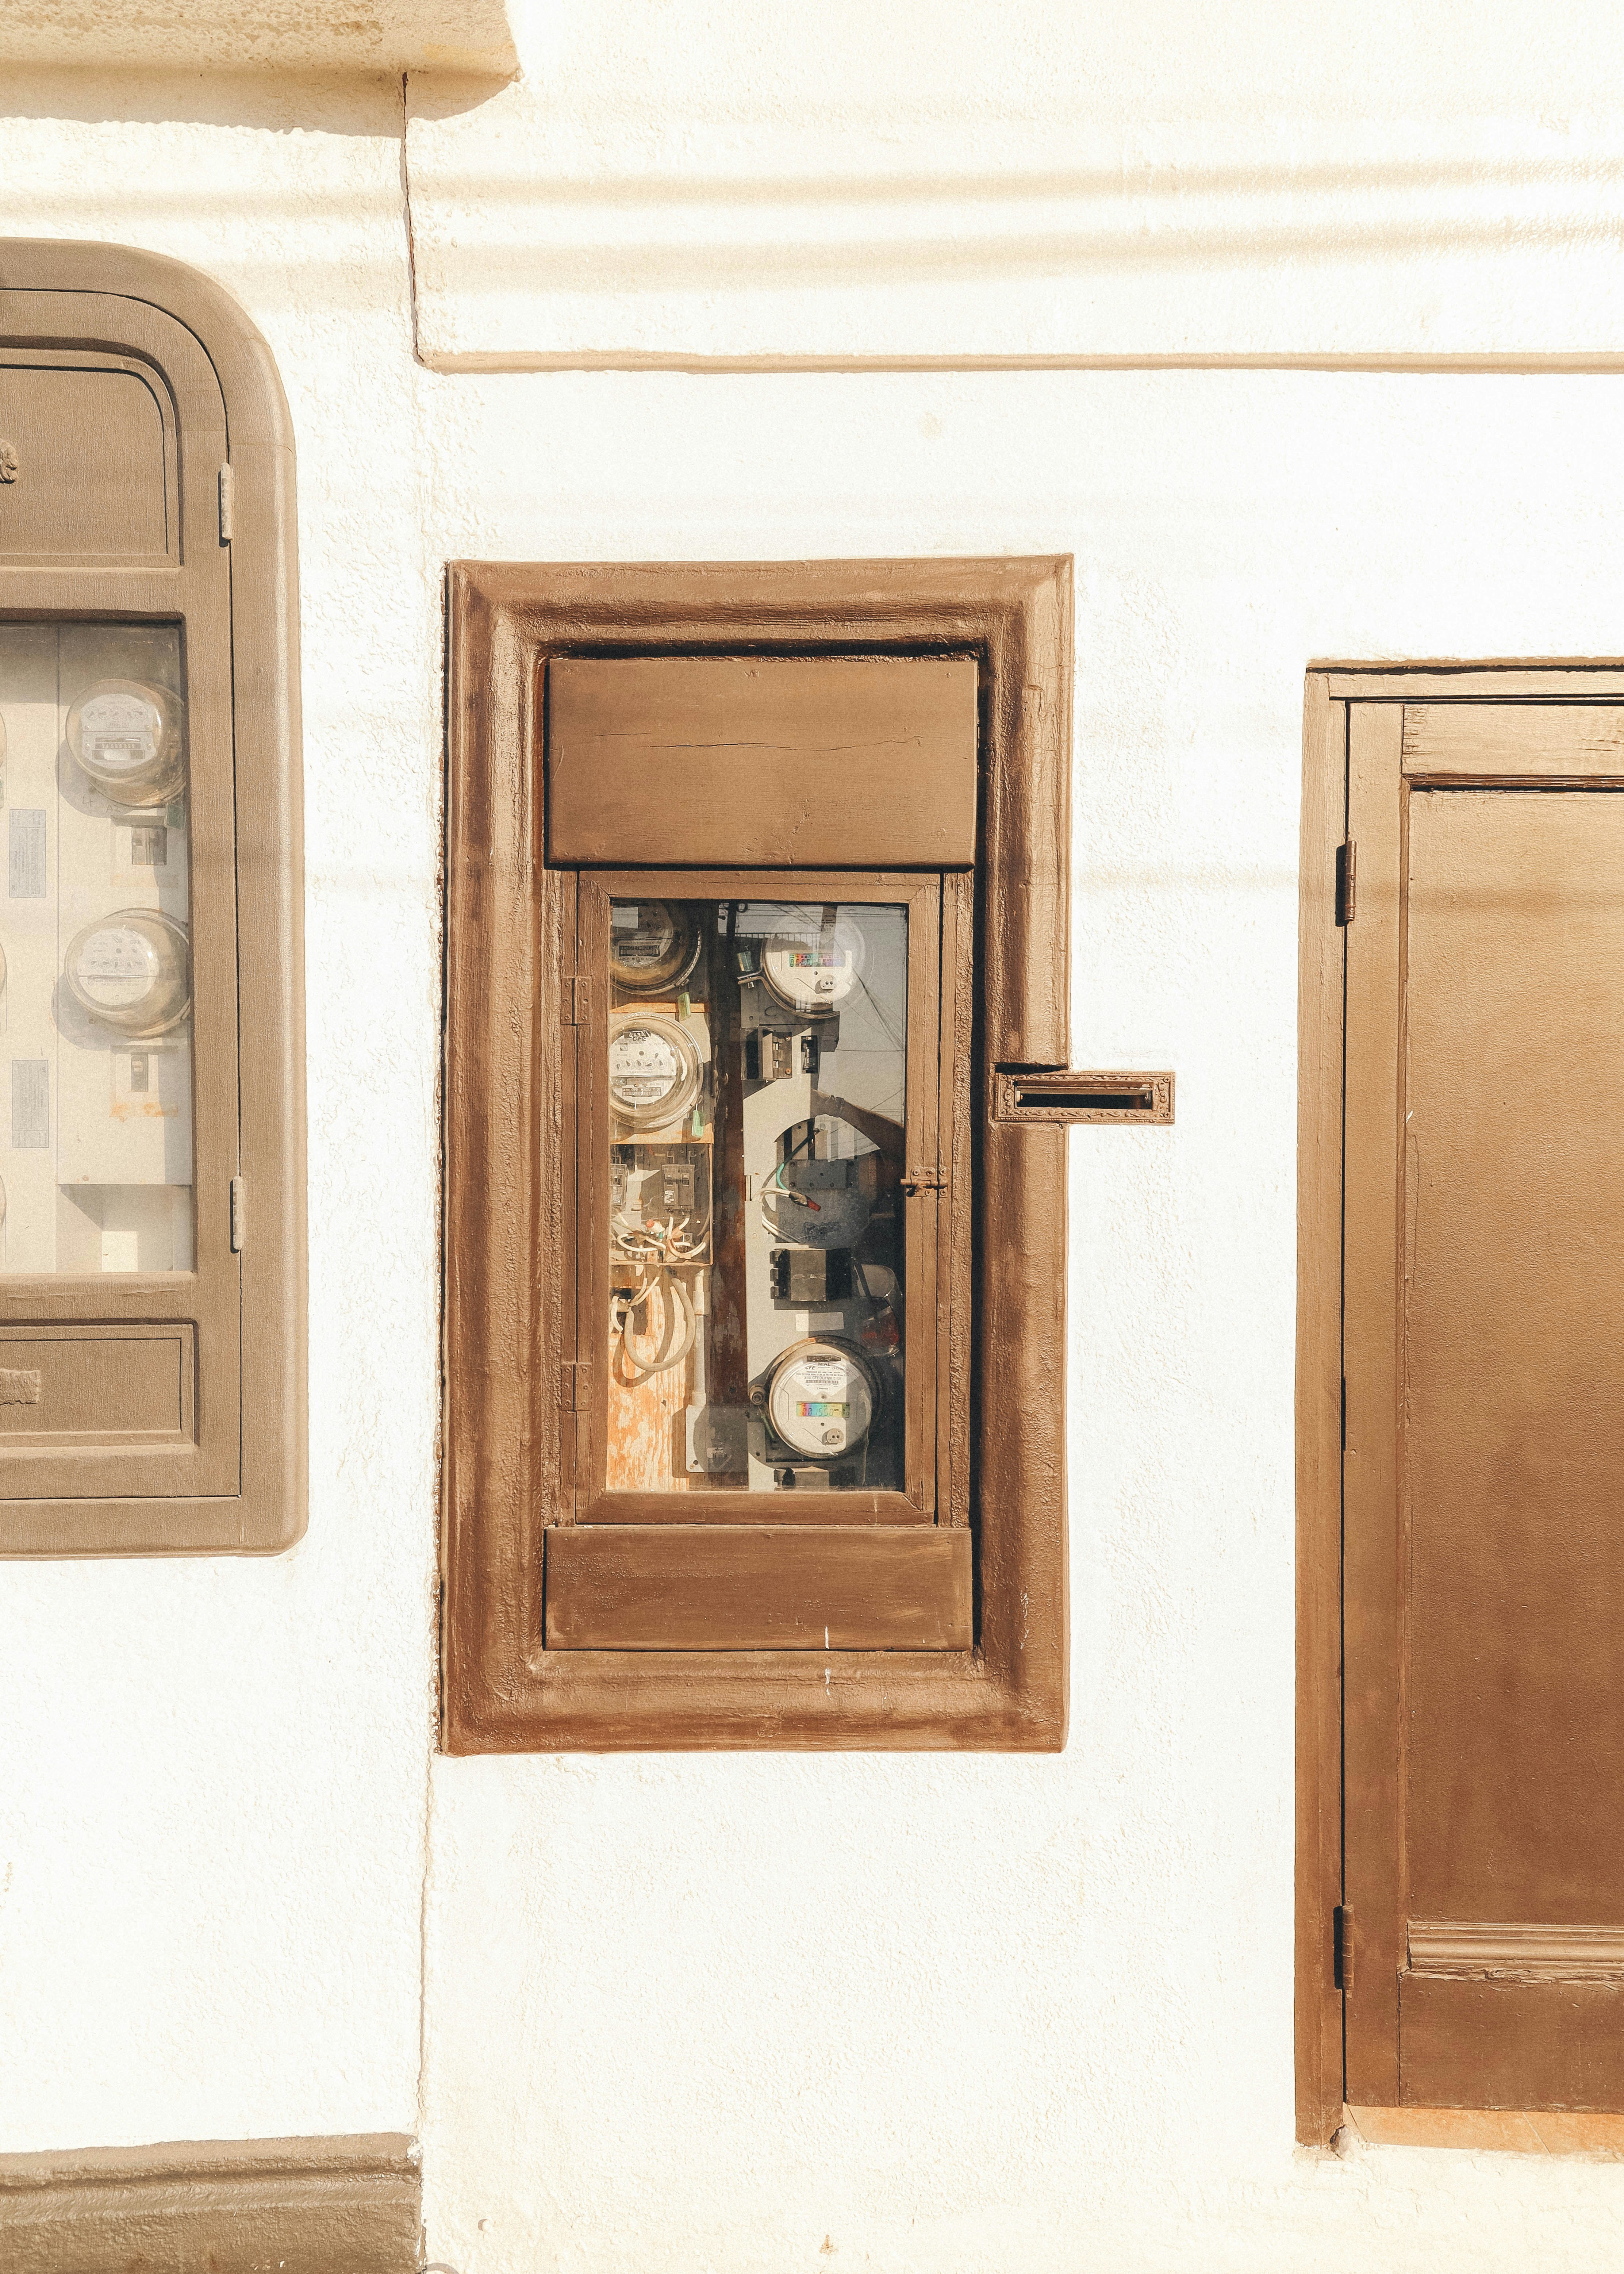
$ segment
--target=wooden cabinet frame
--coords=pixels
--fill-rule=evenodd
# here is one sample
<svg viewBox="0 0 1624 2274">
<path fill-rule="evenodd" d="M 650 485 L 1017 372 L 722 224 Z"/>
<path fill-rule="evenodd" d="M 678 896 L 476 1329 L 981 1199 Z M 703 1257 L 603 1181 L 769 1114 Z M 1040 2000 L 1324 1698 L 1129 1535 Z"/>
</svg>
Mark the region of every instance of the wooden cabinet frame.
<svg viewBox="0 0 1624 2274">
<path fill-rule="evenodd" d="M 1344 1184 L 1372 1215 L 1371 1191 L 1390 1189 L 1391 1163 L 1370 1152 L 1350 1158 L 1344 1135 L 1347 1096 L 1395 1096 L 1398 1068 L 1378 1021 L 1365 1020 L 1350 1058 L 1347 905 L 1350 889 L 1358 922 L 1358 866 L 1350 880 L 1342 851 L 1349 836 L 1350 768 L 1382 748 L 1397 773 L 1405 704 L 1429 705 L 1440 740 L 1467 721 L 1454 705 L 1609 703 L 1624 701 L 1624 669 L 1617 665 L 1478 665 L 1410 666 L 1323 666 L 1306 675 L 1301 844 L 1299 970 L 1298 1259 L 1296 1376 L 1297 1604 L 1296 2081 L 1297 2138 L 1323 2143 L 1342 2121 L 1346 2089 L 1343 1973 L 1337 1924 L 1344 1895 L 1344 1829 L 1379 1805 L 1394 1810 L 1391 1767 L 1381 1791 L 1344 1760 L 1343 1590 L 1361 1584 L 1357 1556 L 1344 1575 L 1343 1391 L 1344 1331 L 1372 1315 L 1371 1271 L 1358 1283 L 1344 1271 Z M 1391 1709 L 1402 1679 L 1399 1638 L 1387 1630 L 1360 1635 L 1362 1664 L 1381 1667 L 1380 1691 Z M 1502 761 L 1484 762 L 1477 731 L 1462 762 L 1413 776 L 1420 781 L 1523 780 Z M 1384 2110 L 1383 2139 L 1439 2138 L 1427 2109 Z M 1396 1983 L 1397 1954 L 1359 1930 L 1356 1963 Z M 1373 879 L 1396 864 L 1391 844 L 1365 847 Z M 1380 2098 L 1370 2078 L 1354 2077 L 1355 2097 Z M 1564 778 L 1543 765 L 1525 779 L 1547 785 Z M 1594 785 L 1596 760 L 1574 778 Z M 1391 1470 L 1375 1489 L 1392 1491 Z M 1351 742 L 1350 712 L 1360 712 Z"/>
<path fill-rule="evenodd" d="M 0 1555 L 71 1555 L 278 1551 L 300 1537 L 306 1523 L 305 1270 L 301 803 L 293 444 L 286 404 L 268 347 L 224 290 L 182 263 L 117 246 L 51 241 L 0 240 L 0 362 L 22 373 L 117 372 L 149 393 L 162 443 L 162 503 L 145 547 L 111 546 L 101 521 L 133 491 L 135 477 L 120 460 L 100 493 L 61 452 L 11 453 L 0 501 L 16 501 L 11 539 L 0 508 L 0 623 L 102 622 L 177 626 L 185 658 L 192 841 L 190 937 L 197 944 L 194 1022 L 196 1268 L 191 1271 L 0 1276 L 0 1335 L 11 1343 L 78 1329 L 85 1341 L 168 1337 L 180 1347 L 179 1432 L 0 1446 Z"/>
<path fill-rule="evenodd" d="M 449 1751 L 735 1747 L 1057 1749 L 1064 1742 L 1066 1671 L 1064 1418 L 1065 1132 L 994 1118 L 996 1071 L 1067 1064 L 1071 562 L 1042 560 L 776 564 L 455 564 L 449 574 L 443 1570 L 443 1743 Z M 887 1556 L 898 1526 L 748 1525 L 690 1528 L 571 1525 L 564 1479 L 573 1477 L 574 1138 L 576 1112 L 574 871 L 546 865 L 541 745 L 547 659 L 578 655 L 974 655 L 980 673 L 981 858 L 944 885 L 944 959 L 959 1012 L 940 1111 L 955 1134 L 940 1269 L 963 1292 L 964 1317 L 938 1302 L 936 1464 L 963 1483 L 939 1495 L 931 1557 L 944 1592 L 915 1608 L 914 1646 L 773 1648 L 773 1607 L 763 1609 L 762 1647 L 684 1650 L 549 1631 L 542 1586 L 545 1554 L 626 1557 L 647 1532 L 695 1585 L 749 1575 L 766 1547 L 855 1592 Z M 969 1646 L 930 1647 L 937 1610 L 961 1600 Z"/>
</svg>

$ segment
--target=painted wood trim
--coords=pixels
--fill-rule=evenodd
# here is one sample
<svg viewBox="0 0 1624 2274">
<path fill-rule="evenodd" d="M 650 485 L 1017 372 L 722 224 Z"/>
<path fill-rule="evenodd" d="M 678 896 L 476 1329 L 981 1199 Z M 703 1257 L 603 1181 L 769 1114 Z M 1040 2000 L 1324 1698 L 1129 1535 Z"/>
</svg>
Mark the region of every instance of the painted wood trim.
<svg viewBox="0 0 1624 2274">
<path fill-rule="evenodd" d="M 442 1506 L 443 1744 L 449 1752 L 718 1748 L 1057 1751 L 1064 1744 L 1068 1662 L 1064 1406 L 1056 1370 L 1065 1341 L 1066 1133 L 995 1123 L 987 1063 L 1067 1064 L 1071 562 L 1050 559 L 773 563 L 454 564 L 449 572 L 445 1267 L 446 1444 Z M 976 879 L 985 963 L 967 1129 L 955 1124 L 955 1177 L 963 1189 L 961 1152 L 979 1147 L 974 1210 L 983 1265 L 955 1366 L 966 1441 L 953 1455 L 953 1502 L 967 1480 L 969 1416 L 996 1411 L 998 1427 L 979 1423 L 969 1520 L 976 1575 L 974 1648 L 946 1652 L 606 1652 L 545 1650 L 542 1625 L 543 1532 L 568 1520 L 575 1414 L 559 1402 L 560 1365 L 574 1350 L 572 1109 L 576 1029 L 559 1027 L 562 945 L 575 937 L 574 874 L 545 864 L 538 750 L 546 658 L 614 652 L 975 652 L 982 681 L 982 866 Z M 969 1210 L 958 1210 L 953 1254 L 966 1253 Z"/>
<path fill-rule="evenodd" d="M 1624 779 L 1624 703 L 1521 704 L 1408 703 L 1403 707 L 1403 772 L 1410 780 L 1452 782 L 1482 780 L 1501 785 L 1523 781 L 1541 784 L 1565 781 L 1595 784 Z"/>
<path fill-rule="evenodd" d="M 1343 2117 L 1357 2135 L 1370 2145 L 1415 2146 L 1553 2156 L 1579 2156 L 1598 2160 L 1624 2160 L 1624 2114 L 1544 2110 L 1395 2107 L 1360 2106 L 1346 2107 Z"/>
<path fill-rule="evenodd" d="M 1297 1765 L 1295 2021 L 1297 2138 L 1319 2145 L 1331 2139 L 1342 2107 L 1342 1999 L 1333 1977 L 1333 1911 L 1342 1899 L 1341 1650 L 1342 1174 L 1345 931 L 1336 926 L 1336 853 L 1346 834 L 1347 706 L 1331 696 L 1326 674 L 1310 674 L 1304 691 L 1304 765 L 1301 816 L 1299 945 L 1298 1262 L 1297 1333 Z"/>
<path fill-rule="evenodd" d="M 421 2232 L 421 2176 L 417 2143 L 403 2134 L 78 2150 L 0 2157 L 0 2259 L 10 2274 L 128 2274 L 133 2267 L 162 2274 L 410 2274 L 418 2263 Z"/>
<path fill-rule="evenodd" d="M 666 1523 L 639 1527 L 561 1526 L 548 1532 L 545 1564 L 545 1629 L 550 1650 L 965 1651 L 972 1646 L 972 1544 L 967 1532 L 928 1525 L 846 1531 L 775 1525 L 749 1527 Z"/>
<path fill-rule="evenodd" d="M 1624 1926 L 1481 1922 L 1410 1922 L 1408 1925 L 1408 1963 L 1412 1973 L 1450 1977 L 1507 1977 L 1524 1980 L 1580 1980 L 1624 1977 Z"/>
<path fill-rule="evenodd" d="M 1624 700 L 1624 667 L 1603 663 L 1496 664 L 1481 662 L 1470 665 L 1322 666 L 1331 699 L 1342 701 L 1485 702 Z"/>
</svg>

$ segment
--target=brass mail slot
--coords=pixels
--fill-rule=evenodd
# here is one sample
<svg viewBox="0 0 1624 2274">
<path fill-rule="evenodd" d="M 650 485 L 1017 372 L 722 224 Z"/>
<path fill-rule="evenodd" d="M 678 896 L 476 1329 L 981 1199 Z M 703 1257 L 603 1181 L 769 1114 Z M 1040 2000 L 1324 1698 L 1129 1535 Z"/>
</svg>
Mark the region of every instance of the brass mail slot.
<svg viewBox="0 0 1624 2274">
<path fill-rule="evenodd" d="M 1049 1124 L 1136 1124 L 1166 1126 L 1174 1122 L 1174 1074 L 1170 1072 L 1140 1073 L 1052 1070 L 1026 1073 L 1003 1069 L 996 1077 L 995 1113 L 998 1120 Z"/>
</svg>

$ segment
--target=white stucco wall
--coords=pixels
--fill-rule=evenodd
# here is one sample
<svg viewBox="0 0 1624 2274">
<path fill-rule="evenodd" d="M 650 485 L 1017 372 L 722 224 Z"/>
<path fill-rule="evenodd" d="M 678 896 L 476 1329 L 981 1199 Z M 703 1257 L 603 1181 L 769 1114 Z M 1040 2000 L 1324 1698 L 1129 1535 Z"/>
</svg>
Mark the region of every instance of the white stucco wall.
<svg viewBox="0 0 1624 2274">
<path fill-rule="evenodd" d="M 1292 2145 L 1290 1999 L 1296 857 L 1303 668 L 1324 657 L 1619 656 L 1624 378 L 1200 371 L 767 376 L 425 373 L 412 359 L 396 87 L 17 80 L 0 136 L 0 231 L 117 237 L 195 260 L 237 291 L 278 356 L 299 445 L 307 800 L 312 1407 L 310 1535 L 277 1562 L 1 1566 L 0 2147 L 402 2128 L 424 2135 L 429 2255 L 469 2274 L 773 2274 L 853 2264 L 905 2274 L 1546 2268 L 1590 2274 L 1624 2245 L 1624 2169 L 1591 2164 L 1380 2149 L 1342 2158 Z M 1073 1732 L 1058 1758 L 684 1757 L 437 1761 L 432 1755 L 440 588 L 447 557 L 740 557 L 1069 550 L 1078 558 L 1074 1035 L 1078 1060 L 1175 1065 L 1177 1126 L 1073 1137 L 1071 1320 Z M 1572 316 L 1555 264 L 1551 328 Z"/>
</svg>

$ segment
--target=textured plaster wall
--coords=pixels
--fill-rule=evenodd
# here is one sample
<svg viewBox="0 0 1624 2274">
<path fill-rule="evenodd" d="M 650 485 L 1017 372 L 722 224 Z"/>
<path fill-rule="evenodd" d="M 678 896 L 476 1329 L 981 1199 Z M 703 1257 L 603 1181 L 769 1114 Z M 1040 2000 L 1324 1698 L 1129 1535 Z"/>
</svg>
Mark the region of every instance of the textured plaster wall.
<svg viewBox="0 0 1624 2274">
<path fill-rule="evenodd" d="M 312 1405 L 311 1533 L 278 1562 L 1 1567 L 0 2145 L 9 2148 L 407 2127 L 425 2136 L 429 2255 L 468 2274 L 773 2274 L 852 2265 L 903 2273 L 1593 2271 L 1624 2247 L 1624 2169 L 1383 2149 L 1342 2158 L 1292 2147 L 1290 2046 L 1295 876 L 1303 667 L 1324 656 L 1619 655 L 1623 379 L 1188 372 L 767 376 L 425 373 L 411 361 L 396 87 L 13 80 L 0 136 L 0 230 L 122 237 L 199 262 L 237 291 L 279 358 L 300 448 L 308 854 Z M 448 557 L 739 556 L 1070 550 L 1078 557 L 1075 1046 L 1079 1060 L 1176 1065 L 1178 1126 L 1073 1137 L 1070 1350 L 1074 1678 L 1071 1743 L 1058 1758 L 690 1757 L 442 1761 L 432 1758 L 436 921 L 441 563 Z"/>
</svg>

